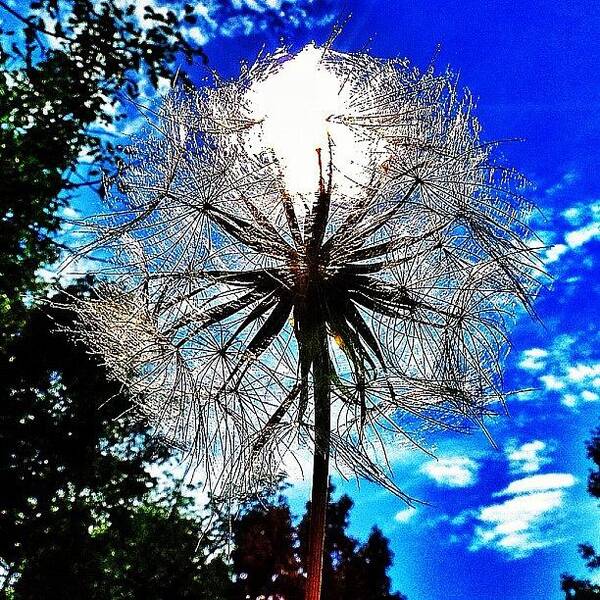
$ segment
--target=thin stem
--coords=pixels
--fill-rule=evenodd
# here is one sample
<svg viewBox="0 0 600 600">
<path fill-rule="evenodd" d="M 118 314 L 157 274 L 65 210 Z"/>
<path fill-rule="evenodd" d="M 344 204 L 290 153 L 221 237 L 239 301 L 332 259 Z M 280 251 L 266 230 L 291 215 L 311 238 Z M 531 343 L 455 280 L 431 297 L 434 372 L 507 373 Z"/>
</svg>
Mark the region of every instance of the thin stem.
<svg viewBox="0 0 600 600">
<path fill-rule="evenodd" d="M 326 519 L 326 514 L 328 499 L 329 452 L 331 419 L 330 408 L 330 366 L 325 328 L 321 327 L 318 331 L 317 347 L 313 364 L 314 397 L 315 409 L 315 441 L 309 533 L 309 544 L 307 562 L 307 579 L 305 595 L 305 600 L 321 600 L 321 595 Z"/>
</svg>

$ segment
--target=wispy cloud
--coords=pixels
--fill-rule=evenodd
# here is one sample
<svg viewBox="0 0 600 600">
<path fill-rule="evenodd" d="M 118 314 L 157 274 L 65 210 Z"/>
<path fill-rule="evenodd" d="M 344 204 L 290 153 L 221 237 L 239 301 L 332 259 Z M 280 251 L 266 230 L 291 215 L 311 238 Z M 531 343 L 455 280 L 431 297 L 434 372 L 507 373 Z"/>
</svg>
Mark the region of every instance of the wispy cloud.
<svg viewBox="0 0 600 600">
<path fill-rule="evenodd" d="M 580 362 L 573 365 L 565 367 L 561 372 L 546 374 L 539 377 L 540 382 L 544 385 L 546 391 L 557 392 L 561 393 L 561 401 L 563 405 L 574 408 L 585 402 L 595 402 L 600 400 L 600 362 L 596 361 Z"/>
<path fill-rule="evenodd" d="M 571 487 L 576 481 L 572 475 L 567 473 L 548 473 L 544 474 L 537 474 L 513 481 L 503 490 L 494 494 L 494 496 L 505 496 L 517 494 L 530 494 L 534 492 L 541 492 L 561 488 Z"/>
<path fill-rule="evenodd" d="M 429 461 L 421 467 L 421 472 L 431 479 L 435 481 L 437 485 L 445 487 L 457 487 L 461 488 L 475 485 L 477 480 L 479 464 L 471 459 L 464 457 L 447 457 Z"/>
<path fill-rule="evenodd" d="M 600 240 L 600 201 L 584 202 L 579 202 L 572 205 L 560 213 L 561 218 L 556 221 L 556 229 L 563 232 L 561 236 L 552 233 L 551 240 L 557 242 L 544 251 L 543 260 L 547 265 L 558 261 L 571 252 L 581 252 L 584 246 L 592 241 Z"/>
<path fill-rule="evenodd" d="M 531 371 L 539 371 L 544 369 L 546 365 L 546 359 L 548 356 L 548 351 L 540 348 L 532 348 L 523 351 L 518 365 L 521 369 Z"/>
<path fill-rule="evenodd" d="M 567 245 L 560 243 L 554 245 L 550 247 L 545 251 L 544 260 L 544 264 L 550 264 L 559 260 L 569 249 Z"/>
<path fill-rule="evenodd" d="M 541 467 L 552 462 L 549 456 L 549 448 L 547 443 L 541 440 L 534 440 L 517 446 L 513 441 L 506 445 L 505 453 L 510 465 L 510 471 L 513 473 L 534 473 L 540 470 Z"/>
<path fill-rule="evenodd" d="M 545 348 L 533 348 L 525 350 L 521 353 L 517 366 L 535 378 L 534 386 L 539 387 L 542 394 L 554 394 L 559 396 L 562 404 L 570 408 L 575 408 L 586 402 L 595 402 L 600 400 L 600 360 L 594 357 L 594 349 L 599 340 L 587 332 L 579 334 L 562 334 L 558 336 Z"/>
<path fill-rule="evenodd" d="M 565 234 L 565 241 L 569 248 L 575 249 L 580 247 L 592 240 L 600 238 L 600 222 L 592 222 L 580 228 L 570 231 Z"/>
<path fill-rule="evenodd" d="M 407 507 L 395 513 L 394 520 L 397 522 L 403 524 L 408 523 L 417 514 L 417 510 L 412 507 Z"/>
<path fill-rule="evenodd" d="M 561 509 L 564 505 L 568 488 L 574 485 L 577 480 L 569 473 L 548 473 L 534 475 L 513 481 L 504 489 L 493 495 L 497 497 L 506 497 L 505 501 L 481 507 L 474 517 L 474 527 L 469 548 L 473 552 L 484 548 L 496 550 L 513 559 L 527 557 L 536 550 L 552 546 L 561 542 L 559 529 Z"/>
<path fill-rule="evenodd" d="M 578 172 L 573 169 L 566 172 L 558 182 L 552 185 L 545 190 L 545 193 L 550 196 L 554 196 L 558 194 L 563 191 L 576 181 L 579 177 Z"/>
</svg>

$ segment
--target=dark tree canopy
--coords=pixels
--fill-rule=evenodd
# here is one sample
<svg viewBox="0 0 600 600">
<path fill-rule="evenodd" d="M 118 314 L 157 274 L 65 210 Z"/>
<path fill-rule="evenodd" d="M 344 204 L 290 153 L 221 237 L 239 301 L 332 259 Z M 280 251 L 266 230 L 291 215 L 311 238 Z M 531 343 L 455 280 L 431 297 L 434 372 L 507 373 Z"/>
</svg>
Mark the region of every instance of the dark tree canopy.
<svg viewBox="0 0 600 600">
<path fill-rule="evenodd" d="M 200 48 L 193 48 L 182 39 L 172 13 L 148 16 L 143 31 L 132 18 L 135 6 L 119 8 L 112 2 L 68 1 L 32 1 L 29 8 L 0 1 L 3 24 L 13 23 L 13 31 L 3 29 L 0 50 L 0 223 L 0 483 L 0 555 L 2 596 L 14 598 L 82 598 L 179 597 L 174 593 L 130 595 L 138 588 L 125 580 L 133 575 L 155 583 L 159 573 L 150 559 L 134 569 L 131 561 L 120 561 L 121 570 L 107 567 L 130 546 L 140 546 L 140 535 L 152 540 L 174 575 L 161 583 L 194 590 L 194 582 L 206 581 L 205 567 L 193 557 L 201 522 L 178 500 L 148 495 L 155 482 L 146 472 L 146 464 L 164 461 L 169 453 L 150 442 L 150 432 L 123 413 L 129 406 L 98 362 L 54 329 L 72 318 L 68 311 L 48 317 L 46 308 L 30 308 L 30 298 L 44 289 L 35 271 L 57 258 L 57 247 L 52 238 L 62 224 L 57 212 L 80 185 L 97 184 L 99 169 L 114 153 L 114 148 L 92 124 L 112 125 L 124 116 L 104 108 L 113 104 L 120 90 L 133 97 L 139 93 L 143 75 L 153 82 L 172 75 L 180 55 L 205 57 Z M 75 171 L 83 149 L 95 162 L 79 184 Z"/>
<path fill-rule="evenodd" d="M 289 507 L 283 498 L 279 497 L 278 501 L 254 504 L 240 518 L 232 523 L 234 548 L 232 557 L 235 587 L 239 598 L 275 597 L 285 600 L 301 600 L 304 596 L 304 587 L 307 557 L 310 506 L 308 502 L 306 513 L 297 526 L 293 525 Z M 392 555 L 388 541 L 379 529 L 374 527 L 365 543 L 346 534 L 353 502 L 347 495 L 342 495 L 339 499 L 328 502 L 323 577 L 323 598 L 339 600 L 406 600 L 403 595 L 391 592 L 391 582 L 387 572 L 392 563 Z"/>
<path fill-rule="evenodd" d="M 300 564 L 296 551 L 296 531 L 293 525 L 288 505 L 280 497 L 279 502 L 260 503 L 250 506 L 249 510 L 232 523 L 233 545 L 232 559 L 235 578 L 235 589 L 240 598 L 255 598 L 261 595 L 278 595 L 287 600 L 299 600 L 303 597 Z"/>
<path fill-rule="evenodd" d="M 211 548 L 195 549 L 204 520 L 192 511 L 189 498 L 172 484 L 160 493 L 156 491 L 157 481 L 147 471 L 148 464 L 160 465 L 170 456 L 165 448 L 152 440 L 150 432 L 129 414 L 129 403 L 108 378 L 96 359 L 58 330 L 69 325 L 69 311 L 33 310 L 21 332 L 10 348 L 11 359 L 0 383 L 2 400 L 0 407 L 0 532 L 0 560 L 9 573 L 4 594 L 11 598 L 85 598 L 101 600 L 123 598 L 218 598 L 218 591 L 228 588 L 228 570 L 220 559 L 207 564 L 203 551 Z M 210 596 L 203 595 L 205 589 L 213 589 Z"/>
<path fill-rule="evenodd" d="M 9 574 L 0 598 L 23 599 L 43 598 L 130 599 L 155 599 L 238 600 L 276 593 L 284 600 L 302 600 L 308 516 L 295 528 L 287 505 L 282 498 L 252 505 L 232 524 L 233 548 L 230 567 L 218 555 L 207 561 L 208 553 L 223 550 L 224 522 L 219 520 L 208 543 L 197 549 L 198 535 L 206 523 L 193 509 L 190 497 L 172 485 L 157 494 L 156 481 L 145 468 L 150 463 L 159 464 L 170 457 L 165 448 L 153 442 L 148 431 L 128 414 L 128 403 L 95 359 L 59 330 L 69 326 L 70 312 L 46 309 L 32 311 L 24 329 L 9 349 L 12 359 L 2 385 L 2 397 L 11 399 L 1 403 L 0 470 L 0 560 Z M 346 534 L 353 501 L 344 496 L 329 503 L 326 542 L 325 597 L 343 600 L 400 600 L 403 596 L 391 592 L 387 573 L 392 557 L 387 540 L 376 527 L 364 544 Z M 70 293 L 85 293 L 85 289 L 70 289 Z"/>
<path fill-rule="evenodd" d="M 561 586 L 567 600 L 571 599 L 576 600 L 589 600 L 600 599 L 600 585 L 595 584 L 587 579 L 580 579 L 568 574 L 563 574 L 561 578 Z M 600 426 L 592 432 L 592 438 L 586 443 L 587 455 L 594 465 L 588 476 L 588 492 L 592 497 L 600 499 Z M 600 555 L 594 547 L 589 543 L 579 544 L 579 552 L 581 556 L 585 561 L 587 568 L 593 571 L 600 568 Z"/>
</svg>

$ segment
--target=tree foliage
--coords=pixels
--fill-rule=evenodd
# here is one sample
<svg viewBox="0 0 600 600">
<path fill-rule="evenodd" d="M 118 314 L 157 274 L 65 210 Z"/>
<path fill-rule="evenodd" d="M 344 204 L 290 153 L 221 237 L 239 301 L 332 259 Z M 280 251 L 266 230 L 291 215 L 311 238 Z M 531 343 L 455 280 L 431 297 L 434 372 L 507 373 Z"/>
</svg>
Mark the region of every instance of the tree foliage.
<svg viewBox="0 0 600 600">
<path fill-rule="evenodd" d="M 217 590 L 226 589 L 229 574 L 221 561 L 208 564 L 196 550 L 199 530 L 203 527 L 202 519 L 190 510 L 190 500 L 170 486 L 157 495 L 157 480 L 148 474 L 147 465 L 161 465 L 170 455 L 164 446 L 152 442 L 150 432 L 128 413 L 129 404 L 95 358 L 60 332 L 73 316 L 66 311 L 34 310 L 9 350 L 12 358 L 1 382 L 0 420 L 3 428 L 0 437 L 0 558 L 9 575 L 4 583 L 15 599 L 38 598 L 202 598 L 208 581 L 213 581 L 211 598 L 218 598 Z"/>
<path fill-rule="evenodd" d="M 600 585 L 592 583 L 589 579 L 580 579 L 568 574 L 563 574 L 561 578 L 561 586 L 567 600 L 587 600 L 600 599 Z M 588 492 L 592 497 L 600 499 L 600 426 L 592 432 L 592 438 L 586 443 L 587 457 L 595 464 L 588 477 Z M 589 543 L 579 544 L 579 552 L 581 556 L 585 561 L 586 567 L 592 571 L 600 569 L 600 555 L 596 549 Z"/>
<path fill-rule="evenodd" d="M 276 501 L 253 504 L 232 526 L 234 547 L 232 558 L 236 598 L 251 598 L 270 597 L 288 600 L 301 600 L 304 596 L 310 514 L 310 502 L 305 513 L 298 525 L 294 526 L 289 507 L 282 496 Z M 387 572 L 392 563 L 392 554 L 387 540 L 379 529 L 374 527 L 366 541 L 361 543 L 347 533 L 353 501 L 346 495 L 342 495 L 338 500 L 330 500 L 327 507 L 322 597 L 340 600 L 406 600 L 403 595 L 391 592 L 391 582 Z"/>
<path fill-rule="evenodd" d="M 135 18 L 136 3 L 119 5 L 113 2 L 39 0 L 31 2 L 28 14 L 21 14 L 7 2 L 0 0 L 0 13 L 4 23 L 14 23 L 14 29 L 0 28 L 0 169 L 3 175 L 0 185 L 0 346 L 4 346 L 5 339 L 13 335 L 25 317 L 24 295 L 40 288 L 35 269 L 55 259 L 57 249 L 51 238 L 61 224 L 56 211 L 66 204 L 70 193 L 81 184 L 73 175 L 83 152 L 94 165 L 86 174 L 85 185 L 97 180 L 98 168 L 116 149 L 106 138 L 106 131 L 126 115 L 115 109 L 119 91 L 134 97 L 140 94 L 145 76 L 154 85 L 162 78 L 171 77 L 181 56 L 191 60 L 196 56 L 207 60 L 202 50 L 183 39 L 174 10 L 158 13 L 148 5 L 143 27 Z"/>
<path fill-rule="evenodd" d="M 131 595 L 137 588 L 125 579 L 134 575 L 156 584 L 158 573 L 150 560 L 133 567 L 123 560 L 120 569 L 106 566 L 129 547 L 140 546 L 140 535 L 155 542 L 172 573 L 166 583 L 194 590 L 193 579 L 205 581 L 204 567 L 193 560 L 199 523 L 179 501 L 165 517 L 166 499 L 147 495 L 156 482 L 146 471 L 147 463 L 166 460 L 168 453 L 150 442 L 149 431 L 122 414 L 129 406 L 97 362 L 61 335 L 43 310 L 30 308 L 26 296 L 42 290 L 36 270 L 56 257 L 57 248 L 52 238 L 62 223 L 57 212 L 80 185 L 75 175 L 82 152 L 95 164 L 85 174 L 84 185 L 97 183 L 98 168 L 116 149 L 102 135 L 124 116 L 115 110 L 117 93 L 140 94 L 144 76 L 155 85 L 160 77 L 171 76 L 181 53 L 188 58 L 205 55 L 182 39 L 173 12 L 148 15 L 143 28 L 133 18 L 135 6 L 103 2 L 32 1 L 26 14 L 6 2 L 0 2 L 3 24 L 0 52 L 0 199 L 0 421 L 0 561 L 4 572 L 2 594 L 14 598 L 82 598 L 179 597 L 165 593 Z M 63 325 L 72 317 L 66 312 L 52 315 Z"/>
<path fill-rule="evenodd" d="M 223 547 L 224 524 L 217 520 L 216 540 L 197 549 L 198 533 L 205 525 L 202 517 L 192 509 L 191 498 L 170 485 L 157 495 L 157 482 L 146 470 L 148 463 L 159 464 L 170 457 L 164 446 L 154 444 L 148 431 L 127 410 L 129 405 L 98 361 L 81 346 L 74 345 L 60 330 L 68 327 L 72 315 L 66 310 L 34 310 L 20 336 L 12 343 L 10 366 L 2 383 L 0 411 L 3 432 L 0 438 L 0 531 L 0 559 L 8 574 L 0 598 L 84 598 L 93 600 L 186 598 L 236 600 L 274 594 L 286 600 L 302 599 L 310 507 L 297 528 L 293 525 L 290 510 L 283 500 L 252 504 L 232 525 L 233 547 L 230 566 L 218 557 L 208 560 L 208 554 Z M 400 600 L 403 596 L 391 593 L 387 572 L 392 558 L 386 538 L 376 528 L 363 544 L 346 534 L 353 501 L 346 496 L 329 503 L 325 550 L 325 597 L 353 600 Z M 99 409 L 100 399 L 110 400 Z M 68 292 L 81 294 L 84 290 L 72 289 Z"/>
</svg>

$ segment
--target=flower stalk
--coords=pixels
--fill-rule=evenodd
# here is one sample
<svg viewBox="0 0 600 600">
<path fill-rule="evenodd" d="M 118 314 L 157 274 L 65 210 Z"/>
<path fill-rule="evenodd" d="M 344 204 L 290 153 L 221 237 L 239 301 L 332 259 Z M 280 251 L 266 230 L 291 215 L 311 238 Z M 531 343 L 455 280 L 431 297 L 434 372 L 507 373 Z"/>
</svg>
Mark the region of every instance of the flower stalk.
<svg viewBox="0 0 600 600">
<path fill-rule="evenodd" d="M 318 348 L 313 366 L 314 378 L 315 420 L 315 445 L 314 449 L 308 550 L 307 559 L 307 577 L 305 595 L 305 600 L 321 600 L 321 595 L 324 548 L 326 526 L 326 516 L 329 492 L 329 466 L 331 417 L 330 400 L 330 390 L 331 380 L 329 362 L 328 345 L 325 331 L 322 327 L 318 334 Z"/>
</svg>

